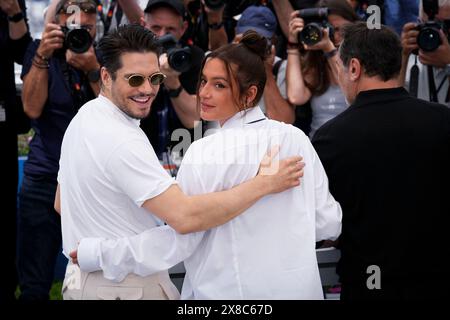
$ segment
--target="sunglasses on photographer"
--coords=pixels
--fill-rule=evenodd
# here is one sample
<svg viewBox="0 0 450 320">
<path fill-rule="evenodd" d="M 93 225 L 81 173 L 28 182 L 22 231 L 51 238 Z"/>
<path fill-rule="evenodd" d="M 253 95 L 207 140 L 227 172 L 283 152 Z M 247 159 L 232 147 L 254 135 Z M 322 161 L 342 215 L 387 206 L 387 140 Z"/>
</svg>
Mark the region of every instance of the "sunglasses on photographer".
<svg viewBox="0 0 450 320">
<path fill-rule="evenodd" d="M 96 13 L 97 11 L 97 7 L 94 3 L 90 2 L 83 2 L 71 1 L 67 1 L 61 8 L 59 12 L 62 13 L 69 13 L 69 11 L 68 11 L 70 6 L 75 6 L 79 7 L 82 12 L 89 14 Z"/>
<path fill-rule="evenodd" d="M 153 85 L 161 85 L 164 81 L 166 77 L 163 73 L 159 72 L 155 72 L 149 76 L 145 76 L 141 74 L 132 74 L 128 76 L 125 76 L 124 79 L 129 82 L 127 83 L 132 87 L 138 87 L 142 85 L 145 81 L 145 80 L 149 80 L 150 84 Z"/>
</svg>

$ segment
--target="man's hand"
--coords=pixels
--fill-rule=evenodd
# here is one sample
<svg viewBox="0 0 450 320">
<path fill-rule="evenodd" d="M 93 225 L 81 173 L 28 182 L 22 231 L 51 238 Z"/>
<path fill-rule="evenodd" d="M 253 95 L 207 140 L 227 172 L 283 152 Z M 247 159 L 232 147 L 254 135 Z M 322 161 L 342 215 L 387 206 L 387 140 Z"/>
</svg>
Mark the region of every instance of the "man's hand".
<svg viewBox="0 0 450 320">
<path fill-rule="evenodd" d="M 161 72 L 165 74 L 167 77 L 164 82 L 164 85 L 169 89 L 174 89 L 178 88 L 180 84 L 179 79 L 180 72 L 173 70 L 170 66 L 168 61 L 168 57 L 166 53 L 165 53 L 161 55 L 159 59 Z"/>
<path fill-rule="evenodd" d="M 78 266 L 77 251 L 78 250 L 73 250 L 75 251 L 72 251 L 69 255 L 72 260 L 73 265 L 74 264 L 77 264 Z"/>
<path fill-rule="evenodd" d="M 99 64 L 96 57 L 93 46 L 91 46 L 86 52 L 78 54 L 70 50 L 66 50 L 66 59 L 67 63 L 77 69 L 82 71 L 86 73 L 92 70 L 95 70 L 100 68 Z"/>
<path fill-rule="evenodd" d="M 439 68 L 443 68 L 450 63 L 450 45 L 447 38 L 442 30 L 439 30 L 442 44 L 433 52 L 425 52 L 419 49 L 419 60 L 422 64 L 434 66 Z"/>
<path fill-rule="evenodd" d="M 12 16 L 22 11 L 17 0 L 0 0 L 0 6 L 1 10 L 5 12 L 8 16 Z"/>
<path fill-rule="evenodd" d="M 279 161 L 275 159 L 279 151 L 279 146 L 274 146 L 264 157 L 260 165 L 258 176 L 266 180 L 266 184 L 270 189 L 270 193 L 278 193 L 300 185 L 300 178 L 303 177 L 305 163 L 300 161 L 304 159 L 299 156 L 290 157 Z"/>
<path fill-rule="evenodd" d="M 37 51 L 38 54 L 48 59 L 53 55 L 54 51 L 63 47 L 64 39 L 64 34 L 61 29 L 59 25 L 51 23 L 48 23 L 45 28 Z"/>
<path fill-rule="evenodd" d="M 407 57 L 409 57 L 409 56 L 413 51 L 418 49 L 417 41 L 417 37 L 419 33 L 419 31 L 415 29 L 418 25 L 415 23 L 408 23 L 403 26 L 403 29 L 401 35 L 401 42 L 403 50 L 402 54 Z"/>
</svg>

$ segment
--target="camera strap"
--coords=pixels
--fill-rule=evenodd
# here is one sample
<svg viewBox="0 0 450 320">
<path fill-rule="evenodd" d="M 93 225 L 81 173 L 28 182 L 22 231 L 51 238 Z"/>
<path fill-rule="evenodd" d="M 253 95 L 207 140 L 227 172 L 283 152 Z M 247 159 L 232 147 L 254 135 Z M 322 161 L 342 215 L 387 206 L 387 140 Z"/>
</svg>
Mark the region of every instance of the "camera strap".
<svg viewBox="0 0 450 320">
<path fill-rule="evenodd" d="M 418 97 L 418 84 L 419 72 L 419 68 L 417 64 L 417 56 L 415 56 L 415 63 L 412 67 L 410 71 L 410 75 L 409 90 L 410 95 L 411 95 L 416 98 Z"/>
<path fill-rule="evenodd" d="M 87 95 L 82 85 L 80 76 L 75 70 L 71 69 L 67 62 L 66 63 L 65 58 L 61 63 L 63 75 L 65 80 L 65 84 L 68 85 L 71 95 L 73 102 L 73 106 L 76 112 L 80 109 L 82 105 L 88 101 Z"/>
<path fill-rule="evenodd" d="M 429 90 L 429 101 L 432 102 L 438 102 L 438 93 L 434 79 L 434 71 L 432 66 L 428 65 L 427 67 Z"/>
<path fill-rule="evenodd" d="M 112 20 L 114 11 L 117 4 L 117 1 L 115 0 L 111 0 L 108 10 L 105 17 L 103 13 L 102 12 L 100 17 L 104 25 L 104 34 L 106 35 L 108 32 L 111 25 Z M 116 13 L 116 19 L 117 17 L 118 12 L 119 14 L 119 9 Z M 120 20 L 117 20 L 117 24 L 119 24 Z M 122 10 L 120 10 L 120 13 L 123 13 L 122 12 Z M 120 18 L 121 18 L 121 14 L 120 14 Z"/>
<path fill-rule="evenodd" d="M 433 67 L 429 65 L 428 67 L 427 65 L 428 70 L 429 90 L 430 97 L 430 101 L 438 103 L 438 95 L 444 84 L 447 80 L 448 77 L 444 77 L 440 83 L 437 89 L 436 90 L 436 85 L 434 79 L 434 71 Z M 448 98 L 449 94 L 448 92 L 446 99 L 446 103 Z"/>
</svg>

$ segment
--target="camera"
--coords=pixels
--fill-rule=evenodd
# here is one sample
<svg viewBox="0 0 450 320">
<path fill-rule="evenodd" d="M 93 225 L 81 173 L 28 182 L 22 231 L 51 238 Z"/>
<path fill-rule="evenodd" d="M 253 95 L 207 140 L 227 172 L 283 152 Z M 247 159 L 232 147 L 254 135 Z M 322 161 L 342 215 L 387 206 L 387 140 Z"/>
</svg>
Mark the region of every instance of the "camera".
<svg viewBox="0 0 450 320">
<path fill-rule="evenodd" d="M 419 48 L 424 51 L 429 52 L 435 51 L 442 43 L 439 30 L 443 30 L 448 38 L 448 25 L 443 22 L 434 20 L 436 15 L 439 11 L 438 0 L 423 0 L 423 8 L 424 12 L 428 15 L 429 19 L 427 22 L 419 24 L 416 28 L 419 32 L 417 39 L 417 43 Z M 418 54 L 417 50 L 415 53 Z"/>
<path fill-rule="evenodd" d="M 88 30 L 82 27 L 78 28 L 70 29 L 65 26 L 60 27 L 64 34 L 64 42 L 63 49 L 69 49 L 76 53 L 84 53 L 89 49 L 93 42 L 93 40 Z"/>
<path fill-rule="evenodd" d="M 223 0 L 205 0 L 205 5 L 212 10 L 218 10 L 222 8 L 225 4 L 225 1 Z"/>
<path fill-rule="evenodd" d="M 298 34 L 298 41 L 304 44 L 311 46 L 316 44 L 322 40 L 323 36 L 323 28 L 329 28 L 329 38 L 333 41 L 334 34 L 334 30 L 332 26 L 328 21 L 329 9 L 327 8 L 310 8 L 308 9 L 304 9 L 299 11 L 299 17 L 303 19 L 305 23 L 303 30 Z"/>
<path fill-rule="evenodd" d="M 158 38 L 158 42 L 163 48 L 166 53 L 168 58 L 168 62 L 171 68 L 177 71 L 182 73 L 187 71 L 191 68 L 192 62 L 192 57 L 191 50 L 188 46 L 181 48 L 179 47 L 175 38 L 172 34 L 167 34 Z"/>
<path fill-rule="evenodd" d="M 423 24 L 419 24 L 416 28 L 419 32 L 417 39 L 417 43 L 419 48 L 424 51 L 429 52 L 435 51 L 442 43 L 440 36 L 439 30 L 443 30 L 448 38 L 448 33 L 442 22 L 438 21 L 429 21 Z"/>
</svg>

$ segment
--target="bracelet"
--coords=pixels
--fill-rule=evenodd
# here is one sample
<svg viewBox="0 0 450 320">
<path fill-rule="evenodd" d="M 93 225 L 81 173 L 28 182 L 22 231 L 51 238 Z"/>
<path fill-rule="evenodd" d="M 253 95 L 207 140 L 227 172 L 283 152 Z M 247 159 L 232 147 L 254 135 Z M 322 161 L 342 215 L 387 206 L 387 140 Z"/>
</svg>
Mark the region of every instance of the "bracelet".
<svg viewBox="0 0 450 320">
<path fill-rule="evenodd" d="M 336 56 L 337 50 L 336 48 L 331 51 L 329 52 L 324 52 L 323 55 L 324 55 L 326 59 L 328 59 L 334 56 L 335 54 Z"/>
<path fill-rule="evenodd" d="M 46 57 L 40 54 L 36 51 L 35 56 L 36 56 L 40 59 L 46 62 L 48 62 L 49 59 Z"/>
<path fill-rule="evenodd" d="M 287 54 L 298 55 L 300 55 L 300 53 L 298 49 L 288 49 L 286 50 Z"/>
<path fill-rule="evenodd" d="M 39 63 L 35 60 L 33 58 L 32 65 L 40 69 L 49 69 L 49 65 L 47 64 L 43 64 Z"/>
<path fill-rule="evenodd" d="M 171 98 L 175 98 L 179 97 L 180 94 L 183 89 L 182 85 L 180 84 L 179 88 L 173 89 L 166 88 L 168 95 Z"/>
<path fill-rule="evenodd" d="M 290 49 L 298 49 L 299 45 L 299 43 L 289 42 L 288 40 L 287 44 L 287 48 Z"/>
<path fill-rule="evenodd" d="M 224 24 L 223 21 L 219 23 L 208 24 L 208 27 L 213 30 L 218 30 L 223 27 Z"/>
</svg>

